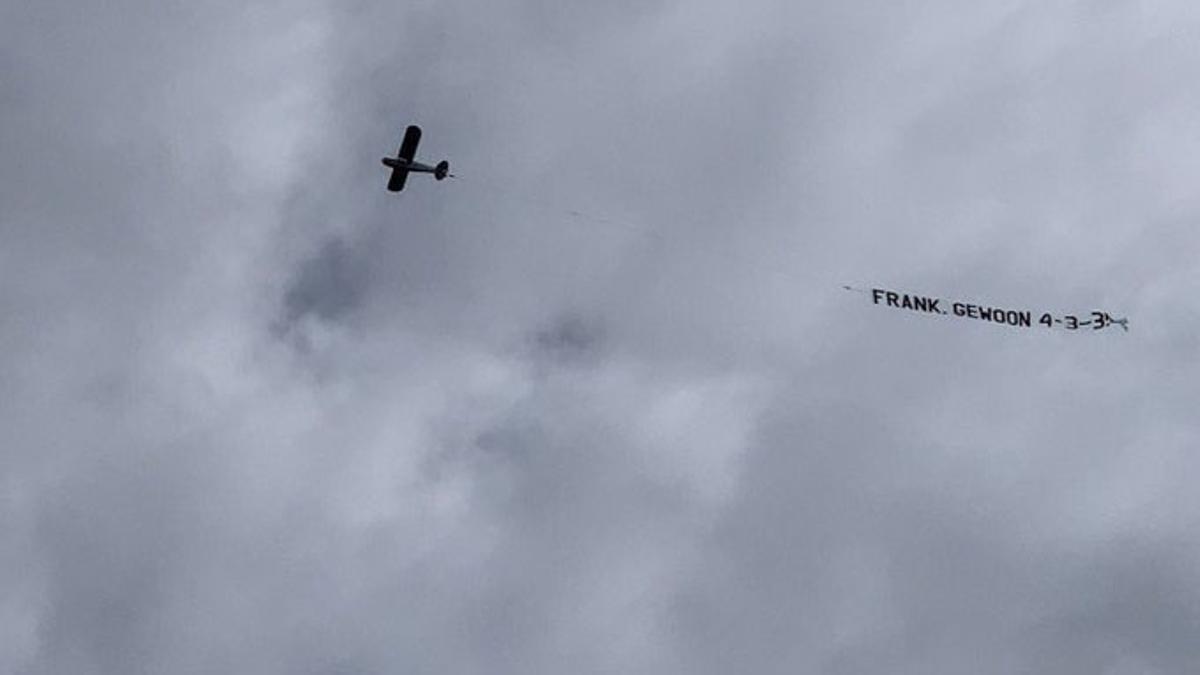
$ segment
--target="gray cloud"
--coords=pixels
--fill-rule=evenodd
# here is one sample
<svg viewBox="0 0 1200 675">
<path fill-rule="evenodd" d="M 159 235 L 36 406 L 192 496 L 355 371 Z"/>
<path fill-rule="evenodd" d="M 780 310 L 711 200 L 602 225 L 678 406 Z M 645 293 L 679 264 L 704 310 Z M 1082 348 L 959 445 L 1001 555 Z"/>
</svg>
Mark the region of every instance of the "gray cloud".
<svg viewBox="0 0 1200 675">
<path fill-rule="evenodd" d="M 316 255 L 303 263 L 284 296 L 285 321 L 291 322 L 310 314 L 325 320 L 337 320 L 343 318 L 361 302 L 363 293 L 368 282 L 364 270 L 358 267 L 356 257 L 342 240 L 334 239 L 324 244 Z"/>
<path fill-rule="evenodd" d="M 0 418 L 0 671 L 20 673 L 233 672 L 356 674 L 392 672 L 1190 672 L 1197 659 L 1195 445 L 1195 297 L 1196 61 L 1186 46 L 1198 19 L 1188 5 L 1040 3 L 977 8 L 954 3 L 621 3 L 577 9 L 539 1 L 473 7 L 294 4 L 175 6 L 120 2 L 90 8 L 51 3 L 0 8 Z M 1131 332 L 1022 330 L 876 308 L 844 283 L 1065 313 L 1103 309 L 1131 317 Z M 449 159 L 459 179 L 386 193 L 380 161 L 411 121 L 425 127 L 421 156 Z"/>
</svg>

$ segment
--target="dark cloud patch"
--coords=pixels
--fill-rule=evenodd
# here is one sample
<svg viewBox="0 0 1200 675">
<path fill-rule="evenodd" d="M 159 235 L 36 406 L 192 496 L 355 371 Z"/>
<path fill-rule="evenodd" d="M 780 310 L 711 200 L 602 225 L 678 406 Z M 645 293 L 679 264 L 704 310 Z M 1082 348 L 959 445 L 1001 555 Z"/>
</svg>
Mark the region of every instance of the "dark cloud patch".
<svg viewBox="0 0 1200 675">
<path fill-rule="evenodd" d="M 334 239 L 325 243 L 315 255 L 303 262 L 285 292 L 283 300 L 285 322 L 290 324 L 310 314 L 324 321 L 336 321 L 342 319 L 361 306 L 368 287 L 368 272 L 364 258 L 339 239 Z"/>
<path fill-rule="evenodd" d="M 598 358 L 604 345 L 604 331 L 602 325 L 597 322 L 572 313 L 566 313 L 554 319 L 545 327 L 535 331 L 532 341 L 536 354 L 544 356 L 553 362 L 569 364 L 587 363 Z"/>
<path fill-rule="evenodd" d="M 1038 670 L 1080 674 L 1110 669 L 1119 672 L 1143 670 L 1168 673 L 1185 672 L 1200 660 L 1200 598 L 1195 589 L 1195 555 L 1183 540 L 1150 541 L 1136 537 L 1114 540 L 1096 548 L 1088 558 L 1064 558 L 1054 577 L 1058 593 L 1059 602 L 1052 612 L 1028 628 L 1024 637 L 1032 638 L 1034 646 L 1027 657 L 1027 667 Z"/>
</svg>

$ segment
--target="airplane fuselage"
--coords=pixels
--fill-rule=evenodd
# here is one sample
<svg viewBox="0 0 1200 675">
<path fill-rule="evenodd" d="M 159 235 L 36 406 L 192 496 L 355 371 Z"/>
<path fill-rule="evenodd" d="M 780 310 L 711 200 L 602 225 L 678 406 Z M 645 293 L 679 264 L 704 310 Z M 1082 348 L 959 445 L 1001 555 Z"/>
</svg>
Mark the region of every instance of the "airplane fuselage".
<svg viewBox="0 0 1200 675">
<path fill-rule="evenodd" d="M 437 169 L 433 166 L 428 165 L 423 163 L 405 160 L 403 158 L 385 157 L 381 161 L 384 166 L 395 169 L 399 168 L 411 172 L 420 172 L 435 173 Z"/>
</svg>

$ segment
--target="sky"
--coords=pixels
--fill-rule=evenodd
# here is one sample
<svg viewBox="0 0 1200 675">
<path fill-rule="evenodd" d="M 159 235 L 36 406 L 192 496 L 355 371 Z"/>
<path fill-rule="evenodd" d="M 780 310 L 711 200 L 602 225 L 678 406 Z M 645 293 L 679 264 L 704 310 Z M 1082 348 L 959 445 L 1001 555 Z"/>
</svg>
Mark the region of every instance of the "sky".
<svg viewBox="0 0 1200 675">
<path fill-rule="evenodd" d="M 0 672 L 21 675 L 503 673 L 1035 673 L 1192 674 L 1200 663 L 1200 421 L 1199 273 L 1200 6 L 1185 1 L 802 2 L 780 0 L 403 2 L 0 2 Z M 844 285 L 1086 318 L 1094 309 L 1129 318 L 1129 331 L 1023 328 L 880 307 Z M 411 176 L 404 193 L 388 193 L 382 164 L 411 122 L 424 128 L 419 159 L 450 161 L 455 180 Z"/>
</svg>

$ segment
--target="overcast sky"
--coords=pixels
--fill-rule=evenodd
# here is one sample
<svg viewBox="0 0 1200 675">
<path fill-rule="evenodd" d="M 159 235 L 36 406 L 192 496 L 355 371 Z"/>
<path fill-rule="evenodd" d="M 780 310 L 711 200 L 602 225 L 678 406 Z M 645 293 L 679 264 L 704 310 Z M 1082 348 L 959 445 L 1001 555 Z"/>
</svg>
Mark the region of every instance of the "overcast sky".
<svg viewBox="0 0 1200 675">
<path fill-rule="evenodd" d="M 21 675 L 195 674 L 928 673 L 1194 674 L 1200 664 L 1200 271 L 1200 5 L 1186 1 L 806 2 L 790 0 L 401 2 L 85 2 L 0 0 L 0 672 Z M 1085 317 L 1094 309 L 1129 318 L 1130 331 L 1021 328 L 879 307 L 842 284 Z M 384 166 L 410 122 L 424 127 L 419 159 L 450 159 L 454 181 L 413 175 L 404 193 L 387 193 Z"/>
</svg>

